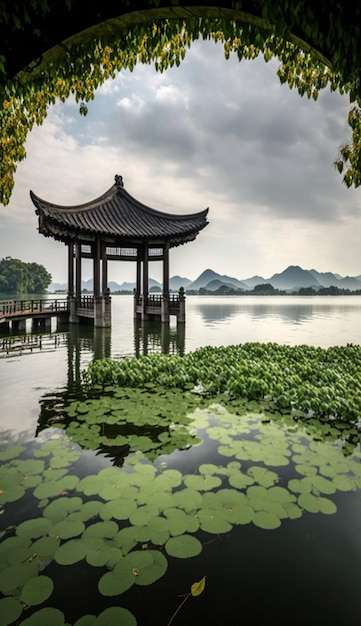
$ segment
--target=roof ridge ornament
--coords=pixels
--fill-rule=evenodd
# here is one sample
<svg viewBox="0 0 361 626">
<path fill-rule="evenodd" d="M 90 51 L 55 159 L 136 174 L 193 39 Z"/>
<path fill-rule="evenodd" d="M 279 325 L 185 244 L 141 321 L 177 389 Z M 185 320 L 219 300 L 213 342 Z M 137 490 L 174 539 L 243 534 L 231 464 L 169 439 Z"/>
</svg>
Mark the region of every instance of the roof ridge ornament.
<svg viewBox="0 0 361 626">
<path fill-rule="evenodd" d="M 121 175 L 115 175 L 114 180 L 115 178 L 115 184 L 119 187 L 124 187 L 123 178 Z"/>
</svg>

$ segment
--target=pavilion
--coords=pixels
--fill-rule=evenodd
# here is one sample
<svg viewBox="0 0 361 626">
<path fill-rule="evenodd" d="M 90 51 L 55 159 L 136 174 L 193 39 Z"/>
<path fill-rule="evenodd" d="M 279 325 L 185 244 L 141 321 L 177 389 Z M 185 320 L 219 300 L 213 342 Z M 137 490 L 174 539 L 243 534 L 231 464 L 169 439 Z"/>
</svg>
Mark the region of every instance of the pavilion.
<svg viewBox="0 0 361 626">
<path fill-rule="evenodd" d="M 199 232 L 208 224 L 207 219 L 208 208 L 197 213 L 178 215 L 158 211 L 143 204 L 130 195 L 125 189 L 122 176 L 116 175 L 113 186 L 101 196 L 84 204 L 71 206 L 61 206 L 41 199 L 30 190 L 30 195 L 38 216 L 39 232 L 45 236 L 65 243 L 68 247 L 68 284 L 69 322 L 78 323 L 85 318 L 93 320 L 95 326 L 111 327 L 111 300 L 108 287 L 108 260 L 136 261 L 136 288 L 134 294 L 134 318 L 142 320 L 154 319 L 169 323 L 169 315 L 176 315 L 177 323 L 185 321 L 185 305 L 184 290 L 181 288 L 178 294 L 169 294 L 169 249 L 196 239 Z M 163 294 L 149 294 L 149 261 L 163 261 Z M 93 296 L 84 296 L 81 292 L 81 258 L 93 259 Z"/>
</svg>

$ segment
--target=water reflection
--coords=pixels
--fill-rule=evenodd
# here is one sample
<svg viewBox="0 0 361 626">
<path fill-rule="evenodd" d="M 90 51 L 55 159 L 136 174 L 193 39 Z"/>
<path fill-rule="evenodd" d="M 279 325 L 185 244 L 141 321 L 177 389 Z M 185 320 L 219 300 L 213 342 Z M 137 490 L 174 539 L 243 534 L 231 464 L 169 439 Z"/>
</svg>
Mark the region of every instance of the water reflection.
<svg viewBox="0 0 361 626">
<path fill-rule="evenodd" d="M 185 326 L 182 324 L 172 329 L 168 324 L 153 322 L 138 322 L 134 320 L 134 344 L 135 356 L 146 355 L 154 353 L 175 354 L 184 355 L 185 349 Z"/>
<path fill-rule="evenodd" d="M 194 305 L 194 309 L 201 317 L 205 324 L 218 324 L 237 316 L 244 316 L 251 319 L 257 320 L 261 318 L 266 321 L 271 318 L 278 318 L 286 323 L 297 324 L 312 320 L 312 318 L 329 317 L 343 317 L 348 314 L 352 314 L 360 311 L 360 304 L 354 306 L 350 305 L 321 302 L 305 302 L 305 298 L 292 299 L 293 301 L 289 303 L 290 297 L 285 302 L 282 297 L 279 297 L 268 300 L 264 296 L 255 303 L 254 300 L 239 297 L 233 301 L 230 296 L 230 302 L 224 302 L 222 298 L 212 298 L 212 302 L 202 301 L 200 298 Z"/>
</svg>

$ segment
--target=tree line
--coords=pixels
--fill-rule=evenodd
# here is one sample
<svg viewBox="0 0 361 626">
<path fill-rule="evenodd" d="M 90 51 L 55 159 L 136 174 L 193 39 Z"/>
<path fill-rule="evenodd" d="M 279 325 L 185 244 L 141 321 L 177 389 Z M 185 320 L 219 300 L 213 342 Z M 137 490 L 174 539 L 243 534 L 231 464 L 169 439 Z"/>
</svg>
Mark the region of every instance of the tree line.
<svg viewBox="0 0 361 626">
<path fill-rule="evenodd" d="M 267 295 L 289 295 L 301 295 L 305 296 L 310 295 L 361 295 L 361 289 L 353 290 L 342 288 L 332 285 L 329 287 L 321 287 L 317 289 L 310 287 L 302 287 L 297 290 L 289 291 L 274 288 L 270 283 L 258 284 L 252 289 L 246 290 L 228 285 L 221 285 L 217 290 L 210 290 L 203 287 L 198 290 L 186 290 L 187 295 L 235 295 L 239 296 L 244 295 L 258 295 L 262 296 Z"/>
<path fill-rule="evenodd" d="M 43 265 L 34 262 L 28 263 L 9 257 L 5 257 L 0 260 L 0 293 L 13 294 L 40 294 L 45 292 L 48 288 L 52 280 L 51 274 L 47 271 Z"/>
</svg>

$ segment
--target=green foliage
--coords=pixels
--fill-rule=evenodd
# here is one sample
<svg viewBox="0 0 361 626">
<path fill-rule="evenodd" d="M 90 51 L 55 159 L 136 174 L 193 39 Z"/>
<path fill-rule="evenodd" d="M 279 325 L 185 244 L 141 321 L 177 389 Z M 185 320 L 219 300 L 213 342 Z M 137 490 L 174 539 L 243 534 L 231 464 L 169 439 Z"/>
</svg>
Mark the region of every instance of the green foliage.
<svg viewBox="0 0 361 626">
<path fill-rule="evenodd" d="M 0 293 L 17 294 L 19 293 L 36 294 L 44 293 L 47 289 L 51 282 L 52 278 L 43 265 L 36 263 L 26 263 L 18 259 L 14 259 L 10 257 L 6 257 L 0 260 Z"/>
<path fill-rule="evenodd" d="M 79 104 L 80 115 L 85 115 L 98 87 L 124 69 L 132 71 L 137 63 L 153 64 L 157 71 L 163 72 L 169 67 L 180 64 L 192 42 L 200 38 L 222 42 L 226 59 L 235 53 L 239 59 L 253 59 L 260 55 L 267 61 L 275 57 L 280 63 L 278 74 L 281 83 L 286 83 L 303 95 L 316 100 L 321 89 L 328 87 L 350 95 L 351 102 L 360 98 L 359 30 L 353 27 L 359 22 L 360 10 L 356 5 L 353 9 L 353 20 L 350 24 L 348 9 L 338 2 L 329 2 L 326 9 L 306 0 L 255 3 L 254 14 L 244 13 L 240 2 L 228 2 L 228 9 L 223 10 L 203 5 L 184 10 L 176 0 L 171 3 L 177 6 L 177 12 L 171 7 L 162 7 L 162 0 L 147 0 L 152 12 L 141 11 L 139 16 L 136 7 L 127 0 L 119 2 L 119 18 L 93 30 L 87 29 L 49 51 L 45 22 L 50 10 L 48 0 L 32 0 L 30 4 L 15 4 L 3 11 L 4 35 L 4 54 L 0 54 L 0 72 L 3 78 L 0 88 L 0 202 L 7 205 L 11 196 L 17 163 L 26 157 L 25 143 L 28 132 L 36 125 L 41 125 L 51 105 L 73 96 Z M 32 59 L 31 65 L 14 76 L 6 73 L 13 57 L 13 48 L 8 43 L 8 38 L 19 36 L 20 31 L 36 41 L 36 49 L 43 45 L 44 58 Z M 347 186 L 360 184 L 360 164 L 356 156 L 356 148 L 361 133 L 358 126 L 354 131 L 354 156 L 344 177 Z M 78 9 L 78 0 L 67 0 L 64 12 Z M 337 163 L 340 170 L 342 160 Z M 59 10 L 59 1 L 55 8 Z"/>
<path fill-rule="evenodd" d="M 350 142 L 346 143 L 340 147 L 338 158 L 334 164 L 339 173 L 344 173 L 343 179 L 347 187 L 353 186 L 358 187 L 361 185 L 361 108 L 356 103 L 350 110 L 348 118 L 348 123 L 352 133 L 352 137 Z"/>
<path fill-rule="evenodd" d="M 235 346 L 219 347 L 206 346 L 184 356 L 156 354 L 134 358 L 125 358 L 119 361 L 108 359 L 92 362 L 82 374 L 85 385 L 116 385 L 120 387 L 141 387 L 150 383 L 165 387 L 176 387 L 211 397 L 219 393 L 226 394 L 230 398 L 245 398 L 249 400 L 266 400 L 278 409 L 291 411 L 300 416 L 314 415 L 358 421 L 361 414 L 361 388 L 360 377 L 361 347 L 356 345 L 336 346 L 325 349 L 306 345 L 290 346 L 273 343 L 263 344 L 255 342 Z"/>
<path fill-rule="evenodd" d="M 198 567 L 200 554 L 203 564 L 209 541 L 206 537 L 229 536 L 234 527 L 252 525 L 267 533 L 308 515 L 334 515 L 338 510 L 333 498 L 337 492 L 359 491 L 361 484 L 360 451 L 356 446 L 351 454 L 345 455 L 341 446 L 347 424 L 324 428 L 321 422 L 317 422 L 318 441 L 302 424 L 296 425 L 289 414 L 283 416 L 249 412 L 249 404 L 238 404 L 237 412 L 229 399 L 229 410 L 216 402 L 189 415 L 195 430 L 201 430 L 217 450 L 212 456 L 215 462 L 185 463 L 188 475 L 177 469 L 167 469 L 167 461 L 158 465 L 151 463 L 140 453 L 130 454 L 124 467 L 104 466 L 98 473 L 84 472 L 73 457 L 74 445 L 65 434 L 41 442 L 33 452 L 34 459 L 29 457 L 30 452 L 18 446 L 9 446 L 9 453 L 2 456 L 0 478 L 5 520 L 8 503 L 17 500 L 20 511 L 26 501 L 25 514 L 30 517 L 3 530 L 0 536 L 0 593 L 7 597 L 0 600 L 2 623 L 10 624 L 29 608 L 55 601 L 57 581 L 55 571 L 60 569 L 63 577 L 78 562 L 86 581 L 89 568 L 98 576 L 98 593 L 107 598 L 121 595 L 136 585 L 140 599 L 140 587 L 152 585 L 167 574 L 168 564 L 190 559 L 195 560 L 194 568 Z M 126 609 L 115 605 L 96 616 L 84 615 L 74 625 L 121 623 L 136 626 L 136 618 Z M 59 609 L 44 606 L 21 624 L 65 624 L 65 616 Z M 205 577 L 194 583 L 167 624 L 171 624 L 188 598 L 199 596 L 205 589 Z M 68 456 L 74 464 L 65 475 L 50 471 L 53 458 Z M 39 477 L 39 487 L 34 490 L 28 474 Z M 198 457 L 202 460 L 207 458 L 207 442 Z M 208 490 L 208 480 L 218 478 Z M 76 475 L 77 468 L 83 475 L 82 479 Z M 22 494 L 16 489 L 20 484 L 23 488 Z M 109 398 L 106 391 L 100 398 Z M 51 490 L 42 489 L 51 483 Z"/>
</svg>

